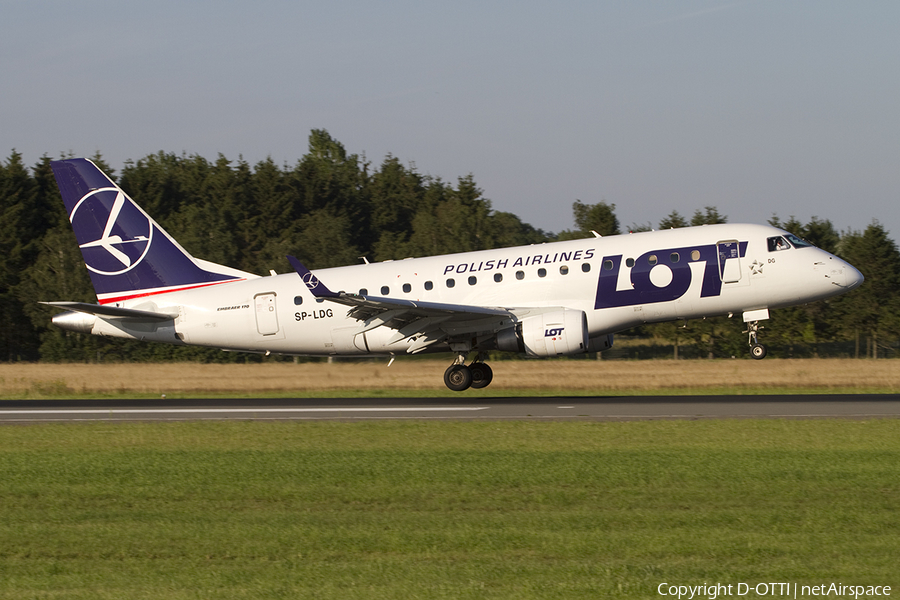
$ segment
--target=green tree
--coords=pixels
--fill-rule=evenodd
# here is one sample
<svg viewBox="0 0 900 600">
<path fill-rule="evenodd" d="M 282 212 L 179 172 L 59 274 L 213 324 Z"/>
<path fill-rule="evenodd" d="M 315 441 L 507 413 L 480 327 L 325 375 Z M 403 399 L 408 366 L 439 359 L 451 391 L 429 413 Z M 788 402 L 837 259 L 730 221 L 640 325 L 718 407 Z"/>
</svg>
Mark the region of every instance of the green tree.
<svg viewBox="0 0 900 600">
<path fill-rule="evenodd" d="M 353 226 L 347 214 L 335 214 L 325 207 L 302 217 L 293 227 L 296 232 L 294 246 L 298 258 L 310 268 L 321 268 L 341 266 L 356 263 L 361 255 L 359 249 L 353 242 Z"/>
<path fill-rule="evenodd" d="M 424 195 L 423 178 L 414 171 L 404 167 L 396 157 L 388 155 L 383 162 L 379 171 L 373 174 L 368 186 L 372 214 L 370 224 L 376 232 L 409 232 L 414 215 Z"/>
<path fill-rule="evenodd" d="M 674 210 L 659 223 L 659 230 L 677 228 L 681 228 L 689 226 L 687 220 L 676 210 Z"/>
<path fill-rule="evenodd" d="M 295 252 L 292 236 L 296 231 L 294 225 L 301 215 L 301 198 L 296 189 L 289 184 L 288 175 L 283 169 L 279 169 L 270 158 L 255 165 L 251 184 L 253 203 L 247 209 L 240 225 L 245 246 L 242 252 L 244 256 L 242 269 L 255 273 L 266 273 L 271 269 L 281 272 L 291 270 L 285 256 Z"/>
<path fill-rule="evenodd" d="M 616 235 L 620 234 L 619 227 L 619 221 L 615 214 L 616 204 L 608 204 L 602 201 L 593 205 L 584 204 L 579 199 L 573 205 L 573 210 L 576 227 L 583 233 L 588 233 L 595 231 L 603 236 Z"/>
<path fill-rule="evenodd" d="M 697 209 L 693 215 L 690 224 L 693 226 L 717 224 L 727 223 L 727 216 L 720 214 L 715 206 L 706 206 L 703 210 Z"/>
<path fill-rule="evenodd" d="M 867 356 L 878 357 L 879 346 L 884 339 L 900 334 L 900 252 L 881 224 L 876 221 L 869 225 L 863 233 L 855 232 L 846 233 L 842 238 L 839 249 L 841 256 L 857 268 L 865 276 L 865 280 L 858 290 L 834 299 L 835 311 L 846 332 L 857 341 L 857 356 L 859 356 L 859 334 L 867 336 Z"/>
<path fill-rule="evenodd" d="M 30 298 L 31 302 L 23 302 L 23 306 L 29 317 L 37 334 L 36 338 L 40 344 L 40 356 L 42 360 L 57 361 L 95 361 L 112 342 L 96 336 L 60 330 L 50 324 L 52 316 L 61 311 L 36 303 L 40 301 L 78 301 L 92 303 L 96 302 L 96 297 L 83 261 L 82 255 L 63 209 L 59 210 L 55 225 L 40 239 L 38 256 L 27 272 L 27 277 L 20 287 L 23 299 Z"/>
<path fill-rule="evenodd" d="M 145 211 L 161 224 L 167 221 L 168 217 L 177 213 L 189 197 L 198 197 L 207 166 L 205 159 L 197 161 L 184 156 L 180 157 L 172 153 L 160 152 L 135 161 L 127 161 L 118 182 L 121 188 L 140 204 Z M 203 175 L 191 177 L 187 172 L 190 162 L 198 162 L 194 166 L 203 166 Z"/>
<path fill-rule="evenodd" d="M 840 235 L 830 220 L 823 220 L 814 215 L 810 222 L 805 225 L 800 235 L 814 245 L 830 253 L 836 253 L 840 240 Z"/>
<path fill-rule="evenodd" d="M 373 174 L 368 183 L 368 196 L 370 200 L 371 218 L 369 225 L 372 231 L 370 235 L 375 241 L 372 251 L 376 260 L 398 259 L 406 256 L 407 244 L 413 229 L 413 222 L 417 211 L 423 208 L 425 192 L 424 179 L 413 170 L 405 168 L 396 157 L 388 155 L 383 162 L 379 171 Z"/>
<path fill-rule="evenodd" d="M 552 241 L 545 232 L 521 221 L 516 215 L 508 212 L 493 212 L 490 219 L 492 248 L 496 248 L 536 244 Z"/>
<path fill-rule="evenodd" d="M 427 178 L 425 192 L 413 218 L 411 224 L 412 230 L 405 248 L 396 250 L 396 257 L 417 257 L 442 254 L 449 252 L 444 239 L 445 233 L 436 214 L 438 207 L 450 201 L 453 189 L 439 178 Z"/>
<path fill-rule="evenodd" d="M 0 360 L 35 359 L 37 349 L 32 328 L 29 321 L 25 318 L 17 289 L 21 283 L 24 271 L 36 256 L 37 244 L 44 232 L 42 227 L 43 217 L 36 208 L 37 188 L 22 160 L 21 154 L 13 150 L 5 164 L 0 165 L 0 317 L 4 326 L 0 329 Z"/>
<path fill-rule="evenodd" d="M 633 223 L 628 227 L 628 233 L 636 233 L 653 231 L 652 223 L 648 222 L 643 224 Z"/>
<path fill-rule="evenodd" d="M 490 201 L 482 197 L 482 190 L 478 188 L 472 175 L 459 178 L 457 189 L 445 187 L 439 181 L 432 182 L 432 187 L 436 187 L 432 194 L 427 194 L 423 209 L 417 212 L 413 222 L 413 234 L 410 241 L 411 256 L 463 252 L 490 248 L 494 244 L 490 223 L 492 213 Z M 429 196 L 433 199 L 440 198 L 434 203 L 429 202 Z"/>
<path fill-rule="evenodd" d="M 604 201 L 592 205 L 583 203 L 577 199 L 573 204 L 573 216 L 576 229 L 563 231 L 558 236 L 559 240 L 575 239 L 591 237 L 594 231 L 601 236 L 616 235 L 620 233 L 620 227 L 618 219 L 615 214 L 616 204 L 609 204 Z"/>
<path fill-rule="evenodd" d="M 336 218 L 346 218 L 351 238 L 356 241 L 356 248 L 369 249 L 374 242 L 370 225 L 371 212 L 367 196 L 367 167 L 356 154 L 348 154 L 341 143 L 333 139 L 326 130 L 313 130 L 309 137 L 309 151 L 298 163 L 291 176 L 291 183 L 296 189 L 301 200 L 303 214 L 309 215 L 325 209 L 319 216 L 330 215 Z"/>
</svg>

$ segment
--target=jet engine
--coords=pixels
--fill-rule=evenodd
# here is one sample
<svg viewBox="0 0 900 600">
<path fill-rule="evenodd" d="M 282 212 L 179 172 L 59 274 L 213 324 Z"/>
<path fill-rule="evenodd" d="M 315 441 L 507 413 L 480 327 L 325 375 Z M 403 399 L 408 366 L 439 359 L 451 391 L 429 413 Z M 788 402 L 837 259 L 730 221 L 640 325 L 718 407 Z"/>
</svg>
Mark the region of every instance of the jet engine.
<svg viewBox="0 0 900 600">
<path fill-rule="evenodd" d="M 550 357 L 582 353 L 587 351 L 589 342 L 586 316 L 583 310 L 559 309 L 524 318 L 513 327 L 497 332 L 497 347 L 501 350 L 523 353 L 535 357 Z"/>
</svg>

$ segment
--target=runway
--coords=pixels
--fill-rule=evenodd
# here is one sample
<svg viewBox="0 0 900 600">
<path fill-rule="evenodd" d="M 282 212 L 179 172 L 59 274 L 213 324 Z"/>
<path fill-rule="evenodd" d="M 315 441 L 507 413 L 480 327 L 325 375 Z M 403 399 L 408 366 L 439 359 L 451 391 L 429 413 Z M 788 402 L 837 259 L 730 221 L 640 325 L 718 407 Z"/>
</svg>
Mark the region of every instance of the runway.
<svg viewBox="0 0 900 600">
<path fill-rule="evenodd" d="M 880 395 L 674 396 L 546 397 L 511 398 L 474 397 L 456 398 L 252 399 L 134 400 L 0 400 L 0 424 L 44 422 L 250 420 L 340 420 L 351 421 L 381 419 L 462 420 L 566 420 L 611 421 L 669 419 L 777 418 L 792 419 L 843 418 L 900 418 L 900 394 Z"/>
</svg>

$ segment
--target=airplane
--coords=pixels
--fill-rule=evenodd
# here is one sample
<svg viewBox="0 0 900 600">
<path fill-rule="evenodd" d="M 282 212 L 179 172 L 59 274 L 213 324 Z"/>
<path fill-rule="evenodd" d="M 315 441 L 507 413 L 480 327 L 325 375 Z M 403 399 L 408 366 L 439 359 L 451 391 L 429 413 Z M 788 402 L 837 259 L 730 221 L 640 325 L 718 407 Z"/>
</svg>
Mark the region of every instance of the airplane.
<svg viewBox="0 0 900 600">
<path fill-rule="evenodd" d="M 287 257 L 295 272 L 260 276 L 193 257 L 90 160 L 75 158 L 50 163 L 99 303 L 44 302 L 67 311 L 52 316 L 52 323 L 61 329 L 101 336 L 269 354 L 313 356 L 382 356 L 442 352 L 456 355 L 443 377 L 449 390 L 481 389 L 492 383 L 493 371 L 485 361 L 491 350 L 516 352 L 531 357 L 557 357 L 605 351 L 613 346 L 613 334 L 642 324 L 740 314 L 745 321 L 752 358 L 761 359 L 768 352 L 757 336 L 771 310 L 833 297 L 860 286 L 864 276 L 850 264 L 782 229 L 756 224 L 718 224 L 584 239 L 311 270 L 294 257 Z"/>
</svg>

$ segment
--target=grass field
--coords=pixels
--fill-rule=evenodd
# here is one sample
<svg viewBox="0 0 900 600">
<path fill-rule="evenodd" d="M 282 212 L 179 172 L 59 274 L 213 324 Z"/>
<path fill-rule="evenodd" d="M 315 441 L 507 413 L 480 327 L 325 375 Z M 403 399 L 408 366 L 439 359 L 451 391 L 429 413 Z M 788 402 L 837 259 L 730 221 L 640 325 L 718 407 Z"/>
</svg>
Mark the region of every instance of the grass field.
<svg viewBox="0 0 900 600">
<path fill-rule="evenodd" d="M 95 599 L 300 598 L 345 599 L 656 598 L 659 583 L 688 585 L 781 582 L 900 586 L 900 420 L 707 420 L 611 423 L 453 422 L 243 422 L 0 426 L 0 598 Z"/>
<path fill-rule="evenodd" d="M 386 361 L 368 362 L 235 364 L 231 365 L 186 363 L 172 364 L 0 364 L 0 398 L 150 397 L 231 396 L 269 397 L 340 396 L 457 396 L 445 388 L 441 378 L 449 361 L 399 359 L 389 368 Z M 900 391 L 900 362 L 890 360 L 809 359 L 735 360 L 586 361 L 582 360 L 494 361 L 494 382 L 488 389 L 463 392 L 469 395 L 512 396 L 516 395 L 691 394 L 856 393 L 894 393 Z"/>
</svg>

